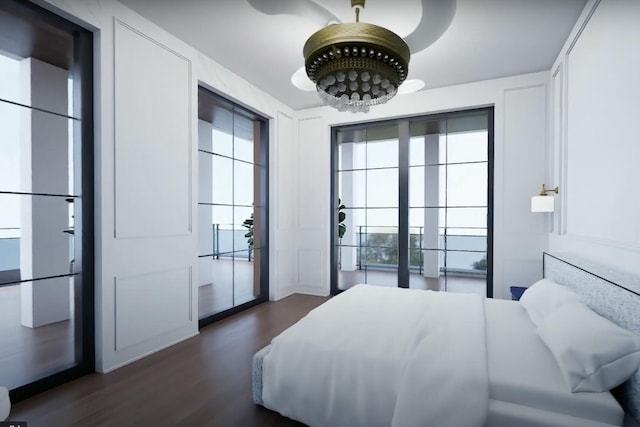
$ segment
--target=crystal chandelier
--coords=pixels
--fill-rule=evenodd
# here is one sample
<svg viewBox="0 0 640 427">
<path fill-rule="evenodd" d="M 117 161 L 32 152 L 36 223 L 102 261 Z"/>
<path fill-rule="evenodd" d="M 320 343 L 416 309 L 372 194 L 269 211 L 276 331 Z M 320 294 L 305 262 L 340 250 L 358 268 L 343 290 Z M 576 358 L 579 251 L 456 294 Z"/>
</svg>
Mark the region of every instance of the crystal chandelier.
<svg viewBox="0 0 640 427">
<path fill-rule="evenodd" d="M 314 84 L 324 103 L 341 111 L 368 112 L 370 106 L 385 103 L 396 95 L 398 88 L 407 77 L 410 51 L 403 39 L 391 31 L 376 25 L 359 22 L 359 11 L 365 4 L 365 0 L 351 0 L 351 6 L 356 8 L 356 23 L 347 23 L 331 24 L 314 33 L 306 42 L 303 49 L 306 73 Z"/>
</svg>

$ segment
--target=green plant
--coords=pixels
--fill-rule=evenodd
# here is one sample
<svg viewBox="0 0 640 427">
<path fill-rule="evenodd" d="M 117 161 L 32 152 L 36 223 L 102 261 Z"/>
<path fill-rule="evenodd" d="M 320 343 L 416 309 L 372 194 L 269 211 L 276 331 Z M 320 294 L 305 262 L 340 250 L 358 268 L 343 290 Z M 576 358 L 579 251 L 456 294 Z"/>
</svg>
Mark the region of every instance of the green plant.
<svg viewBox="0 0 640 427">
<path fill-rule="evenodd" d="M 481 259 L 472 263 L 472 268 L 476 269 L 477 270 L 482 270 L 486 271 L 487 269 L 487 260 L 486 255 Z"/>
<path fill-rule="evenodd" d="M 246 219 L 245 220 L 242 225 L 244 227 L 248 229 L 247 233 L 243 236 L 247 238 L 247 240 L 250 250 L 253 248 L 254 240 L 254 214 L 252 213 L 250 218 Z"/>
<path fill-rule="evenodd" d="M 338 200 L 338 232 L 339 238 L 343 237 L 346 231 L 346 226 L 344 222 L 346 218 L 346 213 L 342 210 L 346 209 L 344 204 L 342 204 L 340 197 Z"/>
</svg>

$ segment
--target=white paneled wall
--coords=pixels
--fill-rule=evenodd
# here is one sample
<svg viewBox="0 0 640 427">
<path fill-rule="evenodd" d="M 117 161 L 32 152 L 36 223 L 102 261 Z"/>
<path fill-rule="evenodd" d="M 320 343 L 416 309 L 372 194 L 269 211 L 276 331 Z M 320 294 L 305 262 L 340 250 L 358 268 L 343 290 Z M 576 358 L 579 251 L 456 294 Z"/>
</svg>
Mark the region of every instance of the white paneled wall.
<svg viewBox="0 0 640 427">
<path fill-rule="evenodd" d="M 329 167 L 330 163 L 330 138 L 327 127 L 322 116 L 311 116 L 298 120 L 298 139 L 299 143 L 298 158 L 298 200 L 299 208 L 297 221 L 298 233 L 298 265 L 299 269 L 298 292 L 316 295 L 328 295 L 326 285 L 329 279 L 329 254 L 325 246 L 318 243 L 326 243 L 330 236 L 329 230 L 330 224 L 329 196 L 330 192 L 330 175 L 325 171 L 319 169 L 324 166 Z"/>
<path fill-rule="evenodd" d="M 295 131 L 295 123 L 292 116 L 278 110 L 277 119 L 276 146 L 271 149 L 272 158 L 271 162 L 277 196 L 270 198 L 272 202 L 270 206 L 271 218 L 275 218 L 271 223 L 270 245 L 275 256 L 270 259 L 270 298 L 274 300 L 287 296 L 295 292 L 298 281 L 297 244 L 297 225 L 298 207 L 296 195 L 298 178 L 297 169 L 298 146 Z"/>
<path fill-rule="evenodd" d="M 550 246 L 555 250 L 573 250 L 630 267 L 640 252 L 640 198 L 634 196 L 639 183 L 640 141 L 633 125 L 639 116 L 640 85 L 635 84 L 640 63 L 637 41 L 640 37 L 640 3 L 634 0 L 591 0 L 551 71 L 428 90 L 401 96 L 367 114 L 345 114 L 326 107 L 294 111 L 116 1 L 42 0 L 38 1 L 95 31 L 96 181 L 96 311 L 97 370 L 108 371 L 197 333 L 198 237 L 197 87 L 199 83 L 269 118 L 270 299 L 278 299 L 295 292 L 323 295 L 329 294 L 330 168 L 330 126 L 490 106 L 495 107 L 494 235 L 494 296 L 508 298 L 510 285 L 529 285 L 541 276 L 541 252 Z M 529 200 L 543 182 L 561 187 L 559 210 L 553 215 L 529 213 Z"/>
<path fill-rule="evenodd" d="M 297 209 L 294 202 L 281 203 L 280 195 L 290 196 L 297 204 L 297 142 L 292 110 L 286 106 L 116 1 L 38 0 L 40 4 L 96 32 L 94 57 L 96 212 L 96 371 L 107 372 L 198 333 L 197 288 L 199 282 L 197 205 L 199 185 L 198 156 L 197 86 L 201 84 L 269 118 L 270 160 L 270 298 L 277 299 L 294 292 L 297 282 Z M 278 180 L 276 168 L 281 163 L 289 166 Z"/>
<path fill-rule="evenodd" d="M 563 194 L 560 198 L 560 225 L 551 236 L 550 248 L 555 251 L 567 251 L 635 273 L 640 275 L 640 199 L 637 195 L 640 184 L 640 135 L 637 124 L 640 113 L 638 73 L 640 69 L 640 50 L 637 45 L 640 38 L 640 3 L 634 0 L 591 0 L 587 4 L 575 27 L 551 70 L 554 91 L 551 115 L 555 123 L 551 145 L 554 155 L 551 163 Z"/>
<path fill-rule="evenodd" d="M 345 114 L 326 107 L 297 111 L 300 146 L 299 155 L 299 204 L 301 211 L 299 227 L 300 269 L 299 292 L 326 295 L 329 291 L 330 214 L 329 210 L 330 156 L 330 126 L 339 125 L 495 105 L 495 151 L 494 293 L 496 297 L 510 298 L 508 287 L 512 285 L 529 285 L 542 276 L 541 255 L 548 241 L 544 218 L 529 212 L 530 197 L 536 193 L 545 176 L 547 125 L 547 103 L 548 73 L 542 72 L 425 91 L 397 97 L 387 104 L 374 107 L 369 114 Z"/>
</svg>

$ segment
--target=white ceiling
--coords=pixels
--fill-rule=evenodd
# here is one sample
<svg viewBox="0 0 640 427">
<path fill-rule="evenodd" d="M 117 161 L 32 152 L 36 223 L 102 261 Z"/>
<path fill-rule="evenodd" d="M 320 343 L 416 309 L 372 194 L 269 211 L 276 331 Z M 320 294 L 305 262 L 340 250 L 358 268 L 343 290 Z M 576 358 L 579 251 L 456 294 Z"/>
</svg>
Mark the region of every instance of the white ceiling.
<svg viewBox="0 0 640 427">
<path fill-rule="evenodd" d="M 457 0 L 456 13 L 450 26 L 440 38 L 429 47 L 412 55 L 408 79 L 424 79 L 427 89 L 550 69 L 556 57 L 583 8 L 587 0 Z M 315 92 L 303 92 L 293 86 L 290 80 L 293 73 L 303 65 L 302 48 L 307 38 L 321 27 L 317 21 L 292 15 L 267 15 L 254 9 L 247 0 L 119 0 L 124 4 L 181 39 L 219 63 L 293 108 L 298 109 L 322 105 Z M 417 26 L 423 13 L 421 0 L 368 0 L 360 16 L 361 21 L 382 25 L 404 37 L 411 33 Z M 301 2 L 316 1 L 345 22 L 355 21 L 349 0 L 294 0 Z"/>
</svg>

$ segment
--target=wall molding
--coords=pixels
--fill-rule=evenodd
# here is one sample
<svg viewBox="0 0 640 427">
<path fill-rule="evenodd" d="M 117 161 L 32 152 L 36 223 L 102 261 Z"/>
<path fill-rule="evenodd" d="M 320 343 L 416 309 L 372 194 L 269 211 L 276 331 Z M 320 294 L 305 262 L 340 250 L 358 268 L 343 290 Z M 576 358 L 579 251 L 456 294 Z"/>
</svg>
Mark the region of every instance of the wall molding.
<svg viewBox="0 0 640 427">
<path fill-rule="evenodd" d="M 113 352 L 121 352 L 132 347 L 138 346 L 144 343 L 167 334 L 170 334 L 186 327 L 193 323 L 193 280 L 193 269 L 191 265 L 181 267 L 135 274 L 118 276 L 114 277 L 112 290 L 113 292 Z M 118 294 L 123 291 L 118 289 L 128 286 L 122 283 L 132 279 L 139 279 L 150 278 L 154 276 L 161 276 L 166 274 L 176 272 L 187 272 L 188 278 L 188 283 L 177 283 L 177 286 L 183 286 L 187 288 L 187 320 L 172 326 L 168 328 L 160 329 L 155 333 L 131 342 L 120 346 L 118 318 Z"/>
<path fill-rule="evenodd" d="M 193 208 L 194 204 L 193 200 L 194 152 L 194 139 L 193 94 L 194 90 L 193 83 L 193 64 L 191 59 L 135 28 L 114 15 L 113 20 L 113 42 L 114 48 L 112 69 L 114 82 L 111 89 L 114 101 L 112 105 L 113 123 L 113 156 L 112 171 L 114 179 L 113 194 L 113 237 L 118 240 L 172 237 L 182 237 L 191 235 L 193 231 Z M 187 115 L 188 124 L 187 159 L 188 163 L 187 198 L 187 229 L 181 232 L 130 234 L 124 234 L 122 230 L 118 231 L 118 204 L 118 186 L 117 159 L 118 133 L 118 110 L 119 104 L 117 94 L 118 88 L 117 75 L 118 28 L 125 29 L 152 43 L 185 62 L 187 67 L 188 107 Z"/>
<path fill-rule="evenodd" d="M 564 55 L 564 60 L 559 64 L 558 68 L 564 65 L 564 70 L 560 72 L 564 74 L 563 82 L 562 106 L 563 126 L 562 143 L 563 155 L 561 164 L 562 170 L 560 175 L 563 182 L 564 190 L 560 196 L 561 204 L 561 226 L 559 232 L 560 235 L 567 235 L 568 231 L 568 191 L 570 187 L 570 181 L 568 177 L 569 147 L 569 107 L 570 99 L 569 95 L 570 77 L 569 79 L 570 56 L 572 52 L 601 2 L 601 0 L 595 0 L 592 6 L 577 32 L 571 41 Z"/>
<path fill-rule="evenodd" d="M 556 182 L 552 185 L 558 185 L 560 189 L 559 202 L 559 212 L 557 211 L 553 217 L 557 219 L 554 225 L 554 230 L 556 234 L 561 235 L 566 234 L 566 225 L 567 219 L 566 215 L 567 205 L 567 151 L 568 151 L 566 134 L 567 130 L 567 125 L 566 121 L 567 113 L 565 106 L 565 100 L 567 95 L 565 89 L 565 82 L 564 65 L 561 61 L 553 72 L 551 77 L 552 97 L 551 96 L 552 108 L 551 121 L 553 154 L 555 159 L 553 163 L 553 177 Z M 559 101 L 559 105 L 555 105 L 556 97 Z M 556 133 L 556 125 L 559 127 Z"/>
<path fill-rule="evenodd" d="M 591 243 L 623 249 L 638 251 L 640 252 L 640 242 L 636 243 L 627 242 L 616 240 L 599 238 L 580 234 L 576 233 L 568 232 L 565 236 L 569 238 L 586 242 Z"/>
</svg>

